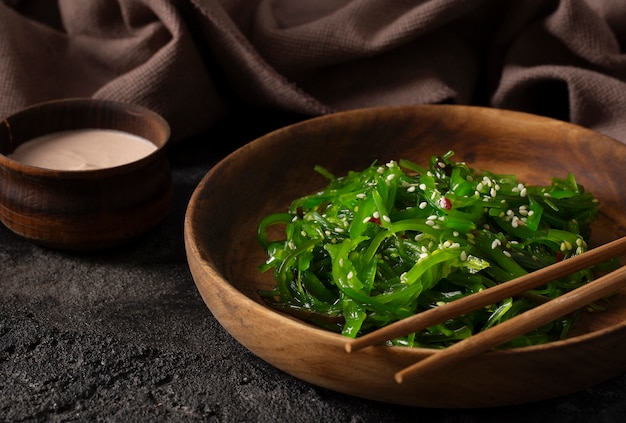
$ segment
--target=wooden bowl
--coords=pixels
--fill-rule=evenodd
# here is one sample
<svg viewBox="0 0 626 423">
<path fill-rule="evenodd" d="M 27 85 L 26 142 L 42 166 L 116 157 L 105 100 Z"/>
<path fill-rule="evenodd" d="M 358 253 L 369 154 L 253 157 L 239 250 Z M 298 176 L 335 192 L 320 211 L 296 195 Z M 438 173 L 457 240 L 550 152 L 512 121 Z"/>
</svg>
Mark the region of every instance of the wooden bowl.
<svg viewBox="0 0 626 423">
<path fill-rule="evenodd" d="M 455 150 L 454 160 L 467 162 L 472 167 L 503 173 L 515 173 L 525 182 L 548 184 L 552 176 L 563 177 L 569 172 L 601 201 L 601 214 L 594 227 L 593 244 L 606 242 L 626 233 L 626 196 L 622 193 L 626 178 L 626 145 L 592 131 L 559 121 L 521 113 L 484 108 L 436 105 L 369 109 L 345 112 L 305 121 L 270 133 L 233 152 L 206 175 L 191 198 L 185 222 L 185 237 L 189 266 L 201 295 L 215 317 L 244 346 L 269 363 L 298 378 L 332 390 L 369 399 L 421 407 L 466 408 L 505 406 L 557 397 L 599 383 L 626 370 L 626 291 L 613 298 L 609 311 L 585 314 L 570 338 L 544 345 L 489 352 L 460 364 L 451 366 L 428 377 L 396 384 L 393 373 L 434 353 L 429 349 L 380 346 L 366 348 L 348 355 L 344 350 L 345 338 L 272 310 L 264 304 L 256 291 L 275 286 L 272 275 L 256 270 L 266 257 L 255 239 L 258 221 L 271 212 L 285 211 L 291 200 L 324 187 L 328 182 L 312 170 L 315 165 L 322 165 L 337 175 L 365 168 L 375 160 L 383 163 L 404 158 L 426 165 L 430 156 Z"/>
<path fill-rule="evenodd" d="M 68 99 L 34 105 L 4 119 L 0 124 L 0 221 L 15 233 L 44 246 L 69 250 L 90 250 L 111 247 L 134 238 L 155 226 L 169 212 L 172 196 L 171 171 L 164 152 L 170 132 L 168 123 L 158 115 L 140 106 L 109 101 L 86 99 Z M 26 165 L 7 157 L 21 144 L 34 138 L 51 133 L 79 129 L 107 129 L 121 131 L 143 137 L 156 145 L 156 150 L 143 158 L 123 165 L 92 170 L 55 170 Z"/>
</svg>

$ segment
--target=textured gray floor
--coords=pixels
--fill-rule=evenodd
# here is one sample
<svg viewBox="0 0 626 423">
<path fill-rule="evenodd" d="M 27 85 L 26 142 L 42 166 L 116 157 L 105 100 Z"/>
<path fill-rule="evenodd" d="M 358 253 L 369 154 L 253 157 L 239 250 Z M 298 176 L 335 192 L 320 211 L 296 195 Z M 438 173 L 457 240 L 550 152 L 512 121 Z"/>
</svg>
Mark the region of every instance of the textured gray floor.
<svg viewBox="0 0 626 423">
<path fill-rule="evenodd" d="M 548 422 L 613 422 L 626 420 L 626 375 L 568 397 L 524 406 L 484 410 L 432 410 L 393 406 L 341 395 L 300 381 L 273 368 L 250 353 L 227 334 L 214 319 L 197 292 L 187 267 L 183 243 L 183 217 L 190 194 L 219 152 L 208 153 L 205 146 L 200 143 L 173 152 L 176 199 L 171 213 L 161 225 L 138 241 L 121 249 L 104 253 L 72 254 L 43 249 L 21 239 L 0 225 L 0 421 L 131 421 L 300 422 Z"/>
</svg>

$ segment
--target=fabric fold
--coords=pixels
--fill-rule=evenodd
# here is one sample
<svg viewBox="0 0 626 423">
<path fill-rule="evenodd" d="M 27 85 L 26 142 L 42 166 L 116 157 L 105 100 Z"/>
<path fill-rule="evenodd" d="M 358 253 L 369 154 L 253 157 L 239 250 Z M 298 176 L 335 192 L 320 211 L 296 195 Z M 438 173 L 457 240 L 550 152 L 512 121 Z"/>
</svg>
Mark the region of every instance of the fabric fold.
<svg viewBox="0 0 626 423">
<path fill-rule="evenodd" d="M 281 0 L 92 0 L 88 2 L 33 0 L 0 0 L 0 116 L 4 116 L 30 104 L 55 98 L 92 97 L 139 103 L 163 115 L 171 123 L 174 141 L 198 135 L 228 115 L 238 104 L 311 116 L 364 107 L 406 104 L 469 104 L 518 110 L 554 117 L 592 128 L 626 142 L 626 3 L 620 0 L 549 0 L 520 2 L 512 0 L 434 0 L 381 2 L 373 0 L 320 0 L 312 3 Z"/>
</svg>

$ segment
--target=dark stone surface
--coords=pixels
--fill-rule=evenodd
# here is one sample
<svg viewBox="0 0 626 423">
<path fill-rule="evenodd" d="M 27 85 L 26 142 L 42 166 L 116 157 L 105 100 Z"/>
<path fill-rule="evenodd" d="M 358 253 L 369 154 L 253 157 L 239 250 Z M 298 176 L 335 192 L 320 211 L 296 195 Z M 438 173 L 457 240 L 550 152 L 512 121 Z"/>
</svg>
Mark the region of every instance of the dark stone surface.
<svg viewBox="0 0 626 423">
<path fill-rule="evenodd" d="M 0 227 L 0 421 L 15 422 L 105 421 L 312 422 L 534 422 L 618 422 L 626 418 L 626 374 L 568 397 L 521 406 L 481 410 L 432 410 L 389 405 L 346 396 L 302 382 L 276 369 L 254 356 L 226 333 L 202 302 L 187 267 L 183 242 L 183 219 L 188 199 L 196 185 L 213 163 L 233 148 L 261 133 L 294 119 L 267 122 L 262 114 L 252 127 L 239 127 L 234 131 L 216 131 L 172 149 L 170 153 L 173 165 L 176 196 L 172 211 L 162 224 L 136 242 L 113 251 L 79 254 L 48 250 L 29 243 Z"/>
</svg>

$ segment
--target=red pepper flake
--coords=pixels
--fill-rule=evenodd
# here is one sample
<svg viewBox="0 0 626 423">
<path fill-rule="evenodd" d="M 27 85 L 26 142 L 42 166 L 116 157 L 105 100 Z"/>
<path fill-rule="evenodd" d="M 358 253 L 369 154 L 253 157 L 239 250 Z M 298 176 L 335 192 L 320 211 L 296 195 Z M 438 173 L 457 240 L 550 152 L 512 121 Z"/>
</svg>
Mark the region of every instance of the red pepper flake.
<svg viewBox="0 0 626 423">
<path fill-rule="evenodd" d="M 562 260 L 565 258 L 564 254 L 560 252 L 556 252 L 556 262 L 564 261 Z"/>
<path fill-rule="evenodd" d="M 438 205 L 443 209 L 448 210 L 452 209 L 452 204 L 449 199 L 445 197 L 441 197 L 438 201 Z"/>
<path fill-rule="evenodd" d="M 376 217 L 371 217 L 369 221 L 369 222 L 374 223 L 380 226 L 381 225 L 381 221 L 380 218 Z"/>
</svg>

